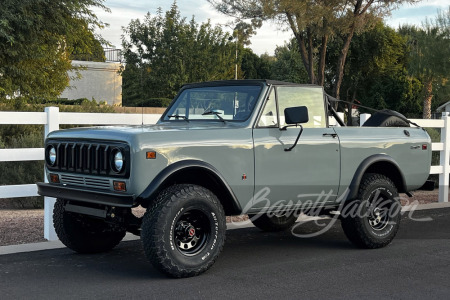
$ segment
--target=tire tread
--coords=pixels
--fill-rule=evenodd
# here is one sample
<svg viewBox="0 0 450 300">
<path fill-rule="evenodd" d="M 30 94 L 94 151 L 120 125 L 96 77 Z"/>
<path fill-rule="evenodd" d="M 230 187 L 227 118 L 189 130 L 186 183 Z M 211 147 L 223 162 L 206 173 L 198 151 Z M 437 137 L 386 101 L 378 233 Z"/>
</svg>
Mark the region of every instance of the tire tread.
<svg viewBox="0 0 450 300">
<path fill-rule="evenodd" d="M 109 251 L 119 244 L 125 235 L 127 231 L 113 231 L 98 233 L 91 235 L 87 235 L 75 230 L 77 229 L 75 224 L 72 225 L 72 231 L 67 230 L 65 221 L 71 220 L 71 216 L 66 213 L 64 207 L 64 200 L 58 198 L 54 206 L 53 215 L 53 224 L 57 235 L 61 242 L 67 247 L 78 253 L 99 253 Z"/>
<path fill-rule="evenodd" d="M 399 223 L 395 227 L 390 239 L 385 240 L 382 242 L 373 240 L 365 233 L 363 228 L 364 224 L 363 225 L 364 220 L 360 218 L 345 217 L 347 218 L 341 218 L 341 224 L 344 232 L 347 237 L 352 243 L 361 248 L 365 248 L 372 249 L 384 247 L 388 245 L 392 240 L 395 236 L 399 228 Z M 377 182 L 381 183 L 388 184 L 396 196 L 398 194 L 395 185 L 392 180 L 385 176 L 380 174 L 373 173 L 369 173 L 364 175 L 359 188 L 357 200 L 352 201 L 346 205 L 359 205 L 363 196 L 364 192 L 373 184 Z"/>
<path fill-rule="evenodd" d="M 143 244 L 145 253 L 148 259 L 153 265 L 157 269 L 166 274 L 173 277 L 179 278 L 196 276 L 208 270 L 215 262 L 223 247 L 225 239 L 225 233 L 222 241 L 218 243 L 218 247 L 217 255 L 206 264 L 198 268 L 193 269 L 184 267 L 173 262 L 168 253 L 168 249 L 165 245 L 163 238 L 168 227 L 160 225 L 168 221 L 163 218 L 168 215 L 174 204 L 181 199 L 189 197 L 194 194 L 194 195 L 208 199 L 218 210 L 224 216 L 223 208 L 217 198 L 210 191 L 203 187 L 191 184 L 179 184 L 171 186 L 160 193 L 144 215 L 143 219 L 141 237 Z M 223 222 L 222 226 L 226 226 L 225 217 L 223 217 Z"/>
</svg>

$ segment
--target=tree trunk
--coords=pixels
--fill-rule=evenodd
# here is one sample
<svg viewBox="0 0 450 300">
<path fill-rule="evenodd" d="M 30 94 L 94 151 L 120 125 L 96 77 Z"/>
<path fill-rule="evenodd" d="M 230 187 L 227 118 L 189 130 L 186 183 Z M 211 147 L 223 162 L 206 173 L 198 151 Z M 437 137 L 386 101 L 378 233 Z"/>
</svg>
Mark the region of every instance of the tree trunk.
<svg viewBox="0 0 450 300">
<path fill-rule="evenodd" d="M 347 126 L 353 126 L 353 120 L 352 116 L 353 108 L 353 104 L 355 103 L 356 97 L 356 87 L 354 91 L 351 99 L 351 103 L 348 104 L 347 121 Z M 348 97 L 347 98 L 348 100 Z"/>
<path fill-rule="evenodd" d="M 336 99 L 340 99 L 340 88 L 343 80 L 344 72 L 344 68 L 346 59 L 350 46 L 351 41 L 354 34 L 355 29 L 355 25 L 353 25 L 350 29 L 350 31 L 347 36 L 346 38 L 338 60 L 336 71 L 337 77 L 333 92 Z"/>
<path fill-rule="evenodd" d="M 328 34 L 324 34 L 322 37 L 322 44 L 320 48 L 319 57 L 318 76 L 317 80 L 317 84 L 322 86 L 324 85 L 325 75 L 325 64 L 326 58 L 327 46 L 328 38 L 329 38 Z"/>
<path fill-rule="evenodd" d="M 302 34 L 295 35 L 297 41 L 298 47 L 299 52 L 300 52 L 303 64 L 308 73 L 308 75 L 310 78 L 311 79 L 309 72 L 310 68 L 308 61 L 308 57 L 306 48 L 304 44 L 304 38 Z"/>
<path fill-rule="evenodd" d="M 349 32 L 346 38 L 338 60 L 336 71 L 337 75 L 336 83 L 334 87 L 334 95 L 336 99 L 340 99 L 340 87 L 342 83 L 344 74 L 344 68 L 346 59 L 350 46 L 351 41 L 355 31 L 357 21 L 358 22 L 362 15 L 372 4 L 374 0 L 370 0 L 367 2 L 365 7 L 361 10 L 363 0 L 356 0 L 355 7 L 353 12 L 353 16 L 354 20 L 349 29 Z"/>
<path fill-rule="evenodd" d="M 314 84 L 316 80 L 314 69 L 314 61 L 312 43 L 312 37 L 308 36 L 306 41 L 305 40 L 305 37 L 301 34 L 297 35 L 295 35 L 297 41 L 299 52 L 300 52 L 303 64 L 308 74 L 309 80 L 309 82 Z M 308 43 L 308 51 L 305 45 L 305 41 Z"/>
<path fill-rule="evenodd" d="M 312 61 L 309 57 L 308 52 L 305 45 L 305 40 L 304 31 L 297 27 L 297 25 L 294 19 L 294 15 L 292 15 L 288 13 L 285 13 L 292 31 L 293 32 L 297 42 L 299 52 L 301 56 L 302 61 L 305 68 L 307 70 L 310 81 L 314 80 L 314 70 L 313 66 L 310 65 L 311 60 Z M 295 16 L 295 18 L 299 18 L 299 16 Z M 313 52 L 309 51 L 310 55 Z"/>
<path fill-rule="evenodd" d="M 423 103 L 423 119 L 431 119 L 431 105 L 433 96 L 433 92 L 432 87 L 433 89 L 432 83 L 432 79 L 428 79 L 425 83 L 425 87 L 424 85 L 425 91 L 425 95 Z"/>
<path fill-rule="evenodd" d="M 313 37 L 309 28 L 307 29 L 308 49 L 308 61 L 309 67 L 308 72 L 311 85 L 316 83 L 316 81 L 314 69 L 314 56 Z"/>
</svg>

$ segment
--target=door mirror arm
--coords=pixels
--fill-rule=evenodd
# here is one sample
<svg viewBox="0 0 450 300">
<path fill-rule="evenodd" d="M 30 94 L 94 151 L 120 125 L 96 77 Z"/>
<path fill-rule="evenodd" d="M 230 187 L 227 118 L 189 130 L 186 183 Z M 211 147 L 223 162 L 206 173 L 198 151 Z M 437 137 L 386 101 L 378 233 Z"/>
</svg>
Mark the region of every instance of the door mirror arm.
<svg viewBox="0 0 450 300">
<path fill-rule="evenodd" d="M 303 131 L 303 126 L 301 125 L 299 125 L 300 129 L 300 131 L 294 143 L 291 147 L 287 148 L 284 149 L 285 152 L 290 151 L 294 148 L 295 148 L 301 135 Z M 284 128 L 288 127 L 286 126 L 284 127 L 282 128 Z"/>
</svg>

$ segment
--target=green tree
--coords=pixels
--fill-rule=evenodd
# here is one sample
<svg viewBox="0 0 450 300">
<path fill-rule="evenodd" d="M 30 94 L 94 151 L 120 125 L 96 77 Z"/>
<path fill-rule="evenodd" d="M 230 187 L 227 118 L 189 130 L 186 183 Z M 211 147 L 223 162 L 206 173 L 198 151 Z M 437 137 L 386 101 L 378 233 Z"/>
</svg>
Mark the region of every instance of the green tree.
<svg viewBox="0 0 450 300">
<path fill-rule="evenodd" d="M 134 20 L 125 28 L 122 42 L 126 66 L 122 73 L 124 82 L 123 100 L 126 105 L 147 99 L 159 97 L 172 98 L 184 83 L 210 80 L 229 79 L 234 77 L 235 45 L 229 38 L 231 37 L 218 26 L 214 27 L 208 22 L 198 25 L 193 17 L 188 23 L 185 18 L 181 18 L 177 5 L 174 3 L 169 11 L 164 14 L 160 8 L 155 17 L 148 13 L 142 22 L 138 19 Z"/>
<path fill-rule="evenodd" d="M 366 106 L 378 109 L 389 108 L 410 116 L 417 117 L 417 112 L 421 110 L 420 96 L 421 84 L 416 78 L 409 76 L 407 71 L 409 50 L 408 52 L 407 39 L 394 30 L 379 22 L 370 30 L 355 35 L 349 50 L 342 86 L 343 94 L 341 98 L 351 102 L 357 101 Z M 326 69 L 331 73 L 339 56 L 339 50 L 343 41 L 335 38 L 329 45 L 327 60 L 329 64 Z M 348 122 L 351 124 L 352 105 L 348 105 Z"/>
<path fill-rule="evenodd" d="M 70 60 L 90 61 L 101 62 L 105 62 L 106 60 L 104 49 L 101 42 L 106 43 L 100 38 L 95 36 L 93 32 L 86 26 L 83 26 L 84 32 L 80 32 L 80 38 L 73 41 L 71 45 L 69 45 Z M 81 34 L 85 35 L 81 39 Z"/>
<path fill-rule="evenodd" d="M 144 97 L 144 93 L 143 74 L 144 70 L 139 67 L 138 63 L 130 63 L 131 59 L 128 57 L 125 67 L 123 67 L 121 72 L 122 78 L 122 106 L 140 107 L 142 105 Z"/>
<path fill-rule="evenodd" d="M 355 0 L 351 1 L 345 0 L 259 0 L 208 0 L 219 11 L 229 15 L 237 17 L 239 21 L 247 19 L 252 20 L 254 24 L 259 25 L 266 20 L 275 20 L 287 26 L 294 34 L 304 66 L 308 73 L 310 83 L 324 84 L 327 48 L 330 38 L 337 37 L 343 40 L 335 66 L 333 82 L 333 94 L 339 99 L 340 89 L 344 74 L 344 68 L 351 41 L 355 33 L 368 29 L 370 24 L 387 14 L 394 8 L 404 2 L 412 3 L 420 0 Z"/>
<path fill-rule="evenodd" d="M 0 100 L 19 98 L 30 99 L 37 97 L 46 97 L 50 98 L 58 96 L 68 84 L 67 71 L 72 68 L 69 57 L 74 50 L 89 53 L 91 45 L 86 37 L 95 27 L 103 27 L 104 25 L 91 10 L 92 7 L 99 7 L 108 10 L 103 4 L 104 0 L 2 0 L 0 7 Z"/>
<path fill-rule="evenodd" d="M 243 73 L 245 79 L 271 79 L 271 67 L 270 62 L 266 60 L 255 54 L 250 48 L 245 48 L 241 50 L 243 52 L 242 56 L 241 69 Z"/>
<path fill-rule="evenodd" d="M 302 83 L 308 82 L 308 74 L 302 62 L 301 56 L 298 50 L 297 41 L 294 39 L 287 43 L 283 46 L 277 46 L 275 50 L 275 54 L 274 59 L 271 64 L 272 79 L 291 82 Z"/>
<path fill-rule="evenodd" d="M 427 20 L 422 24 L 422 28 L 418 28 L 414 26 L 404 26 L 399 31 L 408 37 L 411 48 L 409 70 L 411 74 L 419 78 L 423 84 L 423 118 L 427 119 L 431 118 L 432 100 L 434 95 L 433 86 L 438 89 L 446 84 L 450 76 L 450 8 L 444 12 L 440 11 L 434 22 Z"/>
</svg>

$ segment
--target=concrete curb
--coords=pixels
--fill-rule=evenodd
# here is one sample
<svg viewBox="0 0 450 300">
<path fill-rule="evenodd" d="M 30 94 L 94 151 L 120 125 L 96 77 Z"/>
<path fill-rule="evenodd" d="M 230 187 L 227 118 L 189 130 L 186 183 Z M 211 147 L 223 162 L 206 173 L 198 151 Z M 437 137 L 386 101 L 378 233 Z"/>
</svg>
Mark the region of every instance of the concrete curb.
<svg viewBox="0 0 450 300">
<path fill-rule="evenodd" d="M 443 203 L 437 203 L 421 204 L 416 206 L 412 205 L 408 206 L 404 206 L 402 209 L 402 211 L 409 211 L 414 209 L 417 210 L 427 210 L 431 209 L 448 208 L 450 207 L 450 202 L 445 202 Z"/>
<path fill-rule="evenodd" d="M 0 255 L 4 255 L 18 253 L 38 251 L 65 248 L 65 246 L 59 241 L 50 241 L 34 243 L 4 246 L 0 246 Z M 254 227 L 250 221 L 242 221 L 244 222 L 227 223 L 227 230 L 239 229 L 241 228 Z M 122 241 L 129 241 L 138 240 L 141 238 L 138 236 L 136 236 L 128 232 Z"/>
<path fill-rule="evenodd" d="M 16 245 L 0 246 L 0 255 L 28 252 L 47 250 L 57 249 L 66 247 L 59 241 L 50 241 L 35 243 L 24 244 Z M 122 241 L 130 241 L 139 239 L 139 237 L 129 233 L 128 232 Z"/>
<path fill-rule="evenodd" d="M 0 255 L 14 254 L 17 253 L 29 252 L 47 250 L 57 249 L 66 247 L 59 241 L 49 241 L 45 242 L 33 243 L 16 245 L 0 246 Z M 444 208 L 450 208 L 450 202 L 448 203 L 434 203 L 418 205 L 416 206 L 412 205 L 403 207 L 401 211 L 420 210 L 426 210 Z M 250 221 L 243 221 L 239 222 L 227 223 L 227 230 L 241 229 L 244 228 L 255 227 Z M 122 241 L 129 241 L 138 240 L 139 237 L 129 233 L 128 232 Z M 310 217 L 300 216 L 301 221 L 314 220 L 318 217 Z"/>
</svg>

